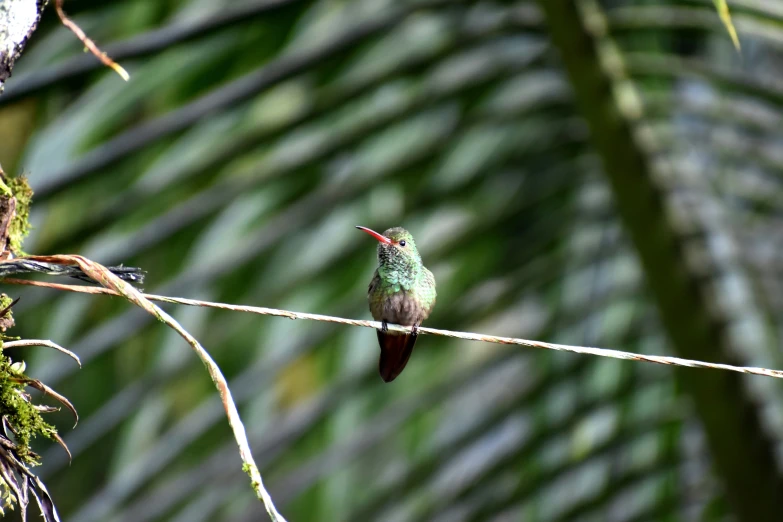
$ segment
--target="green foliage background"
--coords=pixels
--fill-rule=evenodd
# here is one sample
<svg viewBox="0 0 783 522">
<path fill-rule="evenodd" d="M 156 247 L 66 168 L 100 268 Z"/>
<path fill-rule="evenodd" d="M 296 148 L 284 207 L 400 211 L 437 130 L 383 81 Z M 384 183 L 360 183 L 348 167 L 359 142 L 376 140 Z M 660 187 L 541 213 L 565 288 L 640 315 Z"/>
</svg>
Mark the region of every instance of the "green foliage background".
<svg viewBox="0 0 783 522">
<path fill-rule="evenodd" d="M 117 2 L 71 0 L 65 7 L 81 27 L 132 74 L 127 84 L 95 61 L 49 11 L 0 98 L 0 161 L 7 172 L 26 172 L 36 193 L 26 251 L 37 254 L 78 253 L 107 265 L 122 263 L 147 269 L 147 292 L 366 319 L 365 291 L 375 264 L 375 244 L 352 226 L 408 227 L 438 282 L 438 302 L 428 326 L 660 354 L 682 354 L 668 339 L 634 245 L 627 237 L 602 166 L 607 161 L 592 145 L 569 79 L 538 4 L 524 1 L 397 0 L 132 0 Z M 691 389 L 705 389 L 698 370 L 681 371 L 630 362 L 423 337 L 405 373 L 388 386 L 377 375 L 377 344 L 372 330 L 198 309 L 169 309 L 208 349 L 229 378 L 263 476 L 280 510 L 292 521 L 353 520 L 749 520 L 726 499 L 749 494 L 711 466 L 717 451 L 700 421 L 710 414 L 691 402 Z M 716 346 L 708 359 L 783 368 L 778 335 L 783 324 L 781 102 L 783 12 L 769 2 L 750 0 L 730 2 L 743 51 L 737 54 L 710 1 L 605 1 L 600 7 L 644 109 L 637 145 L 652 173 L 645 182 L 660 187 L 668 204 L 660 234 L 677 236 L 684 253 L 681 269 L 725 347 Z M 41 446 L 44 464 L 40 471 L 65 521 L 263 520 L 263 510 L 249 488 L 214 388 L 184 341 L 121 299 L 9 288 L 20 295 L 15 335 L 53 340 L 80 354 L 85 368 L 44 349 L 21 352 L 31 373 L 72 399 L 83 419 L 72 433 L 65 413 L 56 422 L 75 457 L 71 466 L 60 448 Z M 715 392 L 717 410 L 735 408 L 763 420 L 743 426 L 759 437 L 728 449 L 754 465 L 760 448 L 779 457 L 783 399 L 780 382 L 756 378 L 741 381 L 747 396 Z M 596 104 L 625 103 L 629 90 L 581 93 Z M 774 459 L 757 472 L 780 477 Z M 677 327 L 698 333 L 705 325 L 684 322 Z M 607 72 L 586 62 L 589 75 Z M 767 504 L 758 512 L 776 516 Z"/>
</svg>

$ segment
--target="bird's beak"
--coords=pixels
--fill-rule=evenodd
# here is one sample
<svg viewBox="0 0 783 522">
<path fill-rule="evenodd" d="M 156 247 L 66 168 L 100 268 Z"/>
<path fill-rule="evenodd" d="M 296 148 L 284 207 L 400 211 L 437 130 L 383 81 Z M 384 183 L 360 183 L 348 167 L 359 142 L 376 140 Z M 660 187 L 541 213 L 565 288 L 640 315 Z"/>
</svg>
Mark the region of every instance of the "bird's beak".
<svg viewBox="0 0 783 522">
<path fill-rule="evenodd" d="M 372 230 L 368 228 L 361 226 L 356 226 L 356 228 L 365 232 L 372 236 L 380 242 L 388 244 L 392 244 L 392 240 L 387 237 Z"/>
</svg>

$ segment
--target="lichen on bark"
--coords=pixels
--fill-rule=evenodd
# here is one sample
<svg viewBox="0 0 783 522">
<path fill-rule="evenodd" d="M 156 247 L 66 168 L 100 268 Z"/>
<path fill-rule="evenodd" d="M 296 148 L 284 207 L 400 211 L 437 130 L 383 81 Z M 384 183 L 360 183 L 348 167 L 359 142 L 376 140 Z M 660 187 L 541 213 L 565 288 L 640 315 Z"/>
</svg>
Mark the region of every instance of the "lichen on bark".
<svg viewBox="0 0 783 522">
<path fill-rule="evenodd" d="M 0 260 L 23 255 L 22 244 L 30 230 L 29 219 L 29 211 L 32 200 L 33 192 L 24 176 L 10 176 L 4 173 L 0 165 Z"/>
<path fill-rule="evenodd" d="M 11 220 L 8 233 L 8 247 L 15 256 L 24 255 L 22 248 L 23 241 L 30 232 L 29 218 L 29 211 L 32 200 L 33 192 L 25 176 L 15 176 L 6 178 L 6 185 L 10 190 L 16 200 L 15 209 L 15 215 Z"/>
<path fill-rule="evenodd" d="M 44 8 L 48 0 L 0 0 L 0 93 L 2 93 L 5 81 L 10 77 L 15 63 L 21 54 L 27 42 L 37 26 Z"/>
</svg>

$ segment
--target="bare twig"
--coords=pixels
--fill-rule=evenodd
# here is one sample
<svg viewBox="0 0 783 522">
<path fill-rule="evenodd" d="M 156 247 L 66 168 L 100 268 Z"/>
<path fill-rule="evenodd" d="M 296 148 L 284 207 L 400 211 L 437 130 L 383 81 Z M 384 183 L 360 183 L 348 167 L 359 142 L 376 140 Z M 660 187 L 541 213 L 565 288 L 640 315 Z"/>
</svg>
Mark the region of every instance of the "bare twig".
<svg viewBox="0 0 783 522">
<path fill-rule="evenodd" d="M 89 38 L 86 35 L 77 24 L 67 17 L 62 7 L 63 0 L 55 0 L 55 8 L 62 23 L 74 33 L 90 52 L 98 58 L 103 64 L 112 69 L 125 81 L 129 81 L 129 75 L 125 69 L 108 57 L 108 55 L 100 50 L 94 42 Z"/>
<path fill-rule="evenodd" d="M 71 255 L 56 255 L 54 256 L 31 256 L 27 259 L 50 263 L 79 266 L 84 273 L 106 288 L 92 288 L 96 290 L 108 290 L 104 293 L 122 296 L 143 309 L 173 329 L 187 341 L 202 361 L 219 392 L 231 428 L 239 448 L 240 457 L 243 463 L 243 469 L 250 477 L 252 486 L 258 497 L 264 504 L 268 514 L 273 522 L 286 522 L 276 509 L 271 497 L 264 487 L 261 475 L 252 455 L 247 438 L 246 432 L 233 399 L 226 380 L 218 366 L 201 344 L 172 317 L 153 303 L 133 286 L 119 278 L 105 267 L 81 256 Z"/>
<path fill-rule="evenodd" d="M 647 355 L 609 349 L 558 344 L 523 339 L 437 329 L 419 326 L 418 333 L 469 340 L 512 345 L 517 345 L 605 357 L 617 359 L 638 361 L 683 367 L 713 369 L 778 378 L 783 378 L 783 371 L 756 367 L 745 367 L 665 356 Z M 376 321 L 359 320 L 315 314 L 298 312 L 262 307 L 229 304 L 150 294 L 142 294 L 147 300 L 176 304 L 205 307 L 289 318 L 293 320 L 299 319 L 320 321 L 380 329 L 382 324 Z M 14 279 L 2 279 L 4 283 L 37 286 L 67 291 L 94 294 L 120 295 L 110 289 Z M 392 331 L 411 333 L 411 327 L 388 324 L 387 328 Z"/>
<path fill-rule="evenodd" d="M 52 348 L 69 356 L 75 360 L 81 368 L 81 363 L 79 358 L 75 353 L 49 340 L 44 340 L 22 339 L 23 340 L 5 341 L 0 349 L 4 350 L 10 348 L 39 346 Z"/>
<path fill-rule="evenodd" d="M 42 392 L 43 393 L 52 397 L 65 406 L 72 413 L 75 418 L 74 428 L 78 423 L 78 414 L 75 408 L 67 398 L 39 380 L 23 376 L 18 376 L 11 379 L 25 384 Z"/>
</svg>

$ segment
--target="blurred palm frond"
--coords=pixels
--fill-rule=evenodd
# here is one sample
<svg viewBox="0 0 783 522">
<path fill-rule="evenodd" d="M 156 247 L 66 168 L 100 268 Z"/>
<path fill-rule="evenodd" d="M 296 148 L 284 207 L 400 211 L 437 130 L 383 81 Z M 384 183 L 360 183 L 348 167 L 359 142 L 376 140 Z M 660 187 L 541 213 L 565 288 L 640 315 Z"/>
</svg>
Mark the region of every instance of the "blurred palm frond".
<svg viewBox="0 0 783 522">
<path fill-rule="evenodd" d="M 415 2 L 368 0 L 129 1 L 117 4 L 72 0 L 67 11 L 133 78 L 127 85 L 80 52 L 79 45 L 46 18 L 0 99 L 0 112 L 23 109 L 36 126 L 24 149 L 0 160 L 7 171 L 24 169 L 37 192 L 27 252 L 79 253 L 100 262 L 144 267 L 148 292 L 357 318 L 366 316 L 365 291 L 374 266 L 374 250 L 352 227 L 403 225 L 414 233 L 423 257 L 438 279 L 438 305 L 426 326 L 658 354 L 683 355 L 689 349 L 705 360 L 782 368 L 778 339 L 783 331 L 783 178 L 779 144 L 783 13 L 770 2 L 732 2 L 732 19 L 743 40 L 739 56 L 711 2 L 430 0 Z M 772 379 L 720 378 L 625 362 L 423 338 L 404 375 L 387 387 L 375 375 L 377 349 L 372 331 L 197 309 L 168 309 L 208 349 L 227 375 L 268 488 L 289 520 L 763 520 L 779 498 L 783 397 Z M 79 428 L 65 437 L 75 460 L 44 450 L 41 472 L 66 521 L 258 520 L 262 508 L 249 493 L 216 396 L 184 345 L 146 317 L 117 301 L 30 290 L 16 308 L 19 335 L 52 339 L 79 354 L 85 366 L 79 373 L 42 351 L 26 357 L 38 376 L 70 397 L 84 416 Z M 741 496 L 759 500 L 756 513 L 742 507 Z"/>
</svg>

